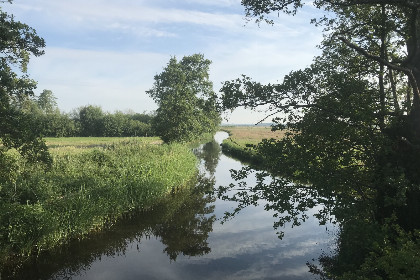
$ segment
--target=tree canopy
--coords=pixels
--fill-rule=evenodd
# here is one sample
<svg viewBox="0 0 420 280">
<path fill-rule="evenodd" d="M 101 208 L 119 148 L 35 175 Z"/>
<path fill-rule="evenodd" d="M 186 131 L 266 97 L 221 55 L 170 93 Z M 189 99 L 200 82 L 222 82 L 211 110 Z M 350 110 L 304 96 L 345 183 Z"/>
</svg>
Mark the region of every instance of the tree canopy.
<svg viewBox="0 0 420 280">
<path fill-rule="evenodd" d="M 147 92 L 155 101 L 159 105 L 153 122 L 153 126 L 156 133 L 166 142 L 178 141 L 182 142 L 194 140 L 204 133 L 210 132 L 214 132 L 221 120 L 217 102 L 217 96 L 213 90 L 213 85 L 209 78 L 209 68 L 211 61 L 207 59 L 201 54 L 196 54 L 184 57 L 179 61 L 173 56 L 162 72 L 154 77 L 155 81 L 152 89 Z"/>
<path fill-rule="evenodd" d="M 386 81 L 391 86 L 393 103 L 398 105 L 398 81 L 396 81 L 398 74 L 406 79 L 411 91 L 405 105 L 409 109 L 410 123 L 415 134 L 420 136 L 420 93 L 419 89 L 420 79 L 420 25 L 419 2 L 408 0 L 348 0 L 344 1 L 330 0 L 318 0 L 313 2 L 316 7 L 325 11 L 325 16 L 311 21 L 316 24 L 324 27 L 325 33 L 324 47 L 341 44 L 347 47 L 347 55 L 358 55 L 367 61 L 359 72 L 365 74 L 375 71 L 380 74 L 377 79 L 382 92 Z M 245 7 L 247 17 L 256 17 L 258 21 L 264 20 L 274 22 L 269 13 L 281 11 L 294 14 L 301 8 L 312 1 L 295 0 L 291 1 L 281 0 L 243 0 L 242 3 Z M 385 91 L 381 98 L 383 115 L 395 113 L 385 109 Z M 418 139 L 410 139 L 410 140 L 418 143 Z"/>
<path fill-rule="evenodd" d="M 274 117 L 274 129 L 287 129 L 286 138 L 266 140 L 256 147 L 257 153 L 265 160 L 263 168 L 280 177 L 275 177 L 268 183 L 264 179 L 269 173 L 263 172 L 259 175 L 260 181 L 256 186 L 248 186 L 248 191 L 237 193 L 229 199 L 239 202 L 238 210 L 263 198 L 267 203 L 266 208 L 282 212 L 276 225 L 280 227 L 287 222 L 293 222 L 296 226 L 306 219 L 304 210 L 319 204 L 324 206 L 317 216 L 324 222 L 334 219 L 340 223 L 341 230 L 336 256 L 322 258 L 325 271 L 313 270 L 335 279 L 354 279 L 358 277 L 389 279 L 419 274 L 418 268 L 404 264 L 413 261 L 411 253 L 419 248 L 420 180 L 420 109 L 419 87 L 420 79 L 420 4 L 415 1 L 333 0 L 317 0 L 314 5 L 325 12 L 321 18 L 313 19 L 313 23 L 324 27 L 324 39 L 321 45 L 322 55 L 315 58 L 311 66 L 301 70 L 292 71 L 281 83 L 264 85 L 244 76 L 234 80 L 225 82 L 222 88 L 223 109 L 233 109 L 239 106 L 254 108 L 263 105 L 268 106 L 267 117 Z M 247 17 L 276 24 L 272 13 L 282 12 L 294 14 L 310 1 L 242 0 Z M 241 180 L 251 171 L 247 169 L 232 173 L 236 179 Z M 414 262 L 420 262 L 417 254 Z M 221 195 L 227 189 L 221 188 Z"/>
<path fill-rule="evenodd" d="M 0 135 L 1 143 L 3 148 L 0 152 L 0 163 L 3 169 L 4 153 L 4 149 L 15 148 L 26 158 L 31 161 L 36 161 L 49 162 L 50 160 L 46 146 L 37 133 L 31 129 L 32 125 L 31 117 L 23 113 L 19 107 L 23 100 L 29 96 L 33 95 L 33 91 L 36 87 L 36 82 L 29 78 L 27 74 L 27 68 L 31 54 L 38 57 L 44 53 L 45 41 L 39 37 L 34 29 L 25 24 L 15 20 L 13 16 L 2 11 L 0 6 L 0 82 Z M 13 1 L 6 1 L 10 3 Z"/>
</svg>

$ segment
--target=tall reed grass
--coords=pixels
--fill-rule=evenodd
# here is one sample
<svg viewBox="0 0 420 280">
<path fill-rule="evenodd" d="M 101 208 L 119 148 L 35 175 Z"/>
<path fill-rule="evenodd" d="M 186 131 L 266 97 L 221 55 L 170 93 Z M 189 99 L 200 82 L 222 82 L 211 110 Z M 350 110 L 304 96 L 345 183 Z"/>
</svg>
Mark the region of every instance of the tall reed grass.
<svg viewBox="0 0 420 280">
<path fill-rule="evenodd" d="M 179 144 L 165 145 L 153 145 L 134 140 L 127 140 L 126 142 L 106 145 L 102 147 L 87 149 L 53 151 L 54 164 L 50 170 L 45 170 L 39 166 L 29 165 L 24 162 L 12 151 L 7 154 L 7 159 L 10 163 L 9 176 L 1 176 L 0 184 L 0 259 L 3 263 L 12 256 L 25 256 L 49 249 L 75 238 L 81 238 L 90 232 L 99 230 L 112 224 L 125 213 L 135 209 L 145 208 L 175 188 L 188 185 L 188 181 L 194 178 L 197 173 L 197 160 L 188 147 Z"/>
</svg>

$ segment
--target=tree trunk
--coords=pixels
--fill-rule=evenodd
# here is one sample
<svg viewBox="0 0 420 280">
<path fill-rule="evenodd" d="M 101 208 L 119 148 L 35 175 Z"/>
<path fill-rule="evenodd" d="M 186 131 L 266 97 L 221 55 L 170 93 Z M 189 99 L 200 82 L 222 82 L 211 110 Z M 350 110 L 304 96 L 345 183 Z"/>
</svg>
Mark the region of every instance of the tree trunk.
<svg viewBox="0 0 420 280">
<path fill-rule="evenodd" d="M 394 77 L 393 70 L 389 68 L 388 69 L 388 75 L 391 87 L 392 94 L 394 107 L 395 111 L 395 112 L 400 113 L 401 110 L 399 104 L 398 96 L 396 88 L 396 85 Z"/>
<path fill-rule="evenodd" d="M 408 79 L 413 91 L 413 100 L 411 110 L 409 114 L 409 125 L 412 133 L 412 137 L 411 142 L 416 145 L 420 144 L 420 91 L 419 89 L 420 81 L 420 17 L 419 10 L 413 8 L 410 12 L 409 17 L 409 23 L 408 30 L 409 30 L 407 42 L 407 59 L 405 65 L 410 71 Z"/>
</svg>

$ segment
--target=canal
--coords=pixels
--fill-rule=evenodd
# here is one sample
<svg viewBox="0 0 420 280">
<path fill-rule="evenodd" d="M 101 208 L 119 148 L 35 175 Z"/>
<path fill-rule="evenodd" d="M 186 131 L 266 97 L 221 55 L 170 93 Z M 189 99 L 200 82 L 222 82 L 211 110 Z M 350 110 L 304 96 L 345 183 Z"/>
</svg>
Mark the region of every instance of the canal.
<svg viewBox="0 0 420 280">
<path fill-rule="evenodd" d="M 295 227 L 287 226 L 281 229 L 285 236 L 280 240 L 273 227 L 275 221 L 274 212 L 264 211 L 264 203 L 243 209 L 231 219 L 224 220 L 225 212 L 231 212 L 236 206 L 234 202 L 216 198 L 211 189 L 220 186 L 226 186 L 233 182 L 230 173 L 231 169 L 241 169 L 244 164 L 221 153 L 219 144 L 228 134 L 224 132 L 217 132 L 214 141 L 200 146 L 194 151 L 200 160 L 200 173 L 203 174 L 196 185 L 188 190 L 176 191 L 151 209 L 126 217 L 108 230 L 91 236 L 85 240 L 72 242 L 66 246 L 55 251 L 46 253 L 16 271 L 14 275 L 2 275 L 6 279 L 164 279 L 283 279 L 287 280 L 308 279 L 317 279 L 309 271 L 307 262 L 316 264 L 318 258 L 321 254 L 330 252 L 334 241 L 333 226 L 320 226 L 312 214 L 316 212 L 316 207 L 307 213 L 310 218 L 299 226 Z M 251 185 L 256 178 L 249 177 L 246 182 Z"/>
</svg>

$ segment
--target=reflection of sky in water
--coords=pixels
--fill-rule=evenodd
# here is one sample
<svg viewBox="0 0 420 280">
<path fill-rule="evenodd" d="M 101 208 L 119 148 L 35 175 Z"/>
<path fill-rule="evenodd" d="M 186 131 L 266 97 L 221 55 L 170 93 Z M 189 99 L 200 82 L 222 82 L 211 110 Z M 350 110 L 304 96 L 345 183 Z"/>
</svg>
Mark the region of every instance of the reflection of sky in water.
<svg viewBox="0 0 420 280">
<path fill-rule="evenodd" d="M 179 256 L 175 262 L 171 262 L 169 258 L 164 251 L 165 247 L 157 238 L 144 239 L 130 243 L 124 255 L 110 256 L 103 256 L 92 263 L 90 269 L 71 279 L 313 279 L 313 275 L 309 274 L 306 262 L 319 257 L 323 249 L 329 253 L 328 244 L 332 237 L 326 231 L 325 227 L 319 226 L 317 220 L 310 215 L 317 210 L 311 210 L 309 214 L 310 218 L 300 226 L 292 228 L 288 227 L 282 229 L 285 233 L 283 240 L 278 239 L 273 224 L 275 220 L 270 213 L 264 210 L 262 206 L 245 208 L 234 218 L 222 224 L 218 220 L 213 225 L 213 230 L 210 234 L 208 241 L 211 253 L 198 257 Z M 240 169 L 242 164 L 221 154 L 215 174 L 216 186 L 229 184 L 231 181 L 229 169 Z M 234 203 L 217 200 L 214 214 L 218 218 L 222 218 L 225 211 L 233 210 Z M 252 183 L 252 178 L 247 180 Z"/>
</svg>

